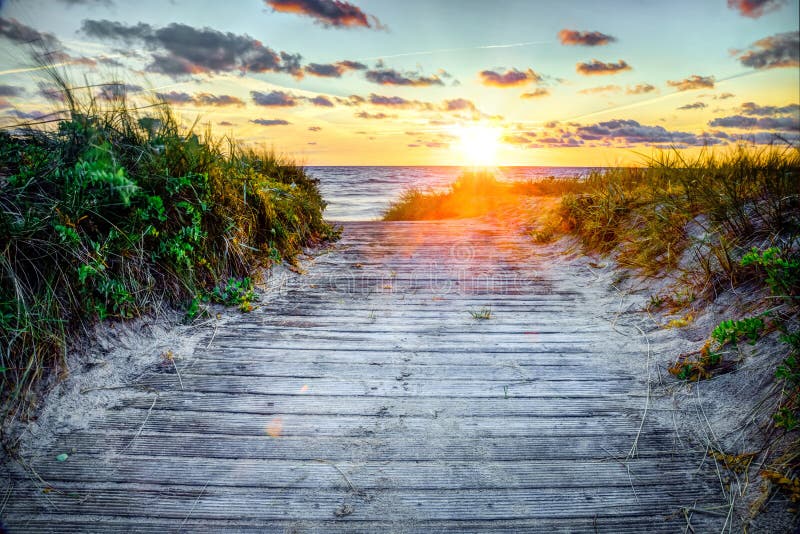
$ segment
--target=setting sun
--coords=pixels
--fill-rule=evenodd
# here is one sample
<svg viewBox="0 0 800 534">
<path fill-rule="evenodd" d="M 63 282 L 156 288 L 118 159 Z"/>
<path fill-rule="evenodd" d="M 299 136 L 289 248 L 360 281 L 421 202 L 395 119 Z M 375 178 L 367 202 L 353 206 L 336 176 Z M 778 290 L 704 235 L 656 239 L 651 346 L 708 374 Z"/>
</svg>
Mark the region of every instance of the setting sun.
<svg viewBox="0 0 800 534">
<path fill-rule="evenodd" d="M 477 125 L 461 127 L 455 130 L 455 134 L 459 140 L 455 147 L 460 152 L 464 159 L 464 163 L 473 166 L 492 166 L 496 165 L 496 157 L 499 145 L 500 133 L 500 129 L 484 126 Z"/>
</svg>

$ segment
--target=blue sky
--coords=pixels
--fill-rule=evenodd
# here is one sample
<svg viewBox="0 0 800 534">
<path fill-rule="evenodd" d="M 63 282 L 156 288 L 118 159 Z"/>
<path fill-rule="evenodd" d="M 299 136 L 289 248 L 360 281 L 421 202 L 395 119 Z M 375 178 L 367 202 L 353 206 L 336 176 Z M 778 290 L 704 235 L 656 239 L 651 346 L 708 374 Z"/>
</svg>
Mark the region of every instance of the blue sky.
<svg viewBox="0 0 800 534">
<path fill-rule="evenodd" d="M 331 0 L 254 0 L 223 4 L 209 1 L 6 0 L 0 11 L 7 30 L 0 33 L 0 85 L 27 88 L 0 101 L 8 120 L 47 111 L 58 103 L 46 101 L 35 88 L 42 80 L 39 71 L 12 72 L 32 66 L 27 44 L 19 40 L 16 24 L 55 37 L 74 81 L 85 77 L 94 84 L 117 79 L 131 86 L 131 98 L 152 98 L 156 93 L 172 99 L 187 124 L 197 118 L 248 142 L 267 145 L 313 164 L 458 164 L 464 155 L 457 149 L 464 130 L 483 129 L 498 136 L 497 164 L 606 164 L 631 160 L 636 153 L 670 144 L 693 151 L 703 144 L 726 146 L 745 136 L 765 143 L 774 133 L 790 141 L 797 139 L 799 77 L 797 44 L 798 0 L 615 1 L 611 2 L 502 0 L 495 1 L 457 0 L 335 2 Z M 163 57 L 173 40 L 206 38 L 210 35 L 178 33 L 173 24 L 235 36 L 237 42 L 256 42 L 272 51 L 302 56 L 291 73 L 274 69 L 205 68 L 209 62 L 187 58 L 193 41 L 179 44 L 181 66 L 196 62 L 188 73 L 155 66 L 154 57 Z M 364 67 L 345 71 L 338 78 L 309 75 L 308 64 L 333 64 L 347 59 Z M 412 85 L 378 84 L 369 72 L 395 73 Z M 227 95 L 240 102 L 233 105 L 210 105 L 197 94 Z M 128 41 L 119 36 L 141 22 L 149 28 Z M 766 52 L 767 64 L 746 64 L 747 53 Z M 254 95 L 284 94 L 283 106 Z M 582 31 L 572 40 L 558 37 L 563 30 Z M 597 44 L 587 37 L 593 32 L 609 39 Z M 504 83 L 490 84 L 488 70 Z M 344 23 L 347 13 L 364 18 Z M 597 63 L 579 72 L 579 63 Z M 86 21 L 94 21 L 94 31 L 87 31 Z"/>
</svg>

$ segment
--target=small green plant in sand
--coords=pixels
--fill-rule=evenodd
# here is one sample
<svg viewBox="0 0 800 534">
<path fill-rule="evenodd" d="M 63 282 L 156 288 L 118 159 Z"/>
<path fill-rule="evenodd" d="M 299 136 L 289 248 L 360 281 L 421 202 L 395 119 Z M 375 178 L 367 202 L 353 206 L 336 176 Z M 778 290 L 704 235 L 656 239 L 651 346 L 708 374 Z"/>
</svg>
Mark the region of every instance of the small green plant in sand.
<svg viewBox="0 0 800 534">
<path fill-rule="evenodd" d="M 470 314 L 473 319 L 480 320 L 487 320 L 492 317 L 492 313 L 491 308 L 487 307 L 483 307 L 477 310 L 470 310 Z"/>
</svg>

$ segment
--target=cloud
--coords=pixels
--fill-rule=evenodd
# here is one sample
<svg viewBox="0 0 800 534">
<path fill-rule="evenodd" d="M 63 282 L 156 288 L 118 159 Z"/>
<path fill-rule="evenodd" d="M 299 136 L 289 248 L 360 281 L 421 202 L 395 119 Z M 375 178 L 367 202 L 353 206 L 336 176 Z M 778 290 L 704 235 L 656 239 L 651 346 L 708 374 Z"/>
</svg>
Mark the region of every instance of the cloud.
<svg viewBox="0 0 800 534">
<path fill-rule="evenodd" d="M 371 114 L 365 111 L 361 111 L 355 115 L 357 118 L 368 119 L 381 119 L 396 118 L 396 115 L 389 115 L 381 112 L 379 113 Z"/>
<path fill-rule="evenodd" d="M 325 27 L 335 27 L 339 28 L 360 27 L 380 29 L 385 29 L 376 17 L 366 14 L 358 7 L 348 2 L 341 0 L 265 0 L 265 3 L 277 12 L 298 14 L 314 18 L 315 22 Z"/>
<path fill-rule="evenodd" d="M 758 18 L 765 14 L 778 9 L 787 2 L 784 0 L 728 0 L 728 7 L 737 10 L 744 16 L 752 18 Z"/>
<path fill-rule="evenodd" d="M 200 93 L 195 96 L 195 102 L 200 105 L 221 107 L 228 106 L 243 106 L 246 104 L 240 99 L 233 96 L 224 94 L 216 95 L 209 93 Z"/>
<path fill-rule="evenodd" d="M 156 93 L 156 97 L 163 101 L 171 104 L 175 104 L 179 105 L 184 104 L 190 104 L 194 102 L 193 97 L 189 93 L 183 92 L 172 91 L 168 93 Z"/>
<path fill-rule="evenodd" d="M 41 32 L 31 27 L 21 23 L 13 18 L 8 18 L 0 17 L 0 36 L 19 44 L 40 44 L 49 49 L 61 48 L 61 43 L 53 34 L 45 32 Z"/>
<path fill-rule="evenodd" d="M 397 96 L 385 96 L 372 93 L 367 100 L 370 103 L 374 105 L 401 108 L 406 108 L 415 107 L 416 102 Z"/>
<path fill-rule="evenodd" d="M 707 88 L 714 88 L 715 80 L 714 76 L 705 76 L 693 75 L 688 78 L 681 80 L 669 80 L 666 82 L 668 86 L 674 87 L 679 91 L 683 91 Z"/>
<path fill-rule="evenodd" d="M 191 104 L 201 106 L 213 106 L 217 107 L 234 106 L 243 106 L 246 104 L 240 99 L 230 95 L 216 95 L 205 92 L 192 95 L 185 92 L 180 92 L 172 91 L 168 93 L 156 93 L 156 96 L 163 101 L 178 105 Z"/>
<path fill-rule="evenodd" d="M 365 103 L 366 100 L 362 97 L 357 95 L 350 95 L 349 97 L 343 98 L 339 97 L 335 97 L 336 102 L 343 105 L 348 106 L 359 106 Z"/>
<path fill-rule="evenodd" d="M 586 75 L 605 75 L 614 74 L 633 69 L 625 61 L 620 59 L 617 63 L 611 62 L 602 62 L 594 58 L 592 61 L 579 63 L 576 66 L 576 71 L 581 74 Z"/>
<path fill-rule="evenodd" d="M 142 91 L 144 87 L 137 85 L 127 84 L 120 82 L 113 82 L 104 85 L 100 88 L 96 96 L 102 100 L 111 101 L 119 100 L 125 98 L 128 93 L 133 93 Z"/>
<path fill-rule="evenodd" d="M 714 95 L 713 98 L 716 100 L 722 100 L 732 98 L 735 96 L 733 93 L 726 92 L 718 95 Z"/>
<path fill-rule="evenodd" d="M 697 135 L 686 132 L 667 130 L 661 126 L 653 126 L 643 125 L 634 120 L 611 120 L 587 126 L 580 126 L 576 128 L 575 135 L 586 141 L 595 141 L 631 144 L 667 144 L 678 147 L 720 144 L 720 140 L 712 137 Z"/>
<path fill-rule="evenodd" d="M 322 130 L 322 128 L 318 126 L 312 126 L 308 128 L 308 130 L 313 132 L 317 132 Z"/>
<path fill-rule="evenodd" d="M 321 107 L 334 107 L 334 103 L 327 97 L 322 95 L 316 96 L 307 100 L 313 104 L 313 105 Z"/>
<path fill-rule="evenodd" d="M 736 54 L 742 65 L 758 69 L 764 69 L 786 67 L 800 67 L 800 32 L 795 31 L 776 34 L 757 41 L 746 52 L 738 51 Z"/>
<path fill-rule="evenodd" d="M 634 86 L 628 86 L 626 90 L 626 94 L 636 95 L 648 93 L 656 91 L 656 87 L 650 84 L 644 83 L 646 84 L 638 84 Z"/>
<path fill-rule="evenodd" d="M 410 72 L 402 73 L 394 69 L 378 67 L 374 69 L 368 70 L 365 75 L 366 79 L 374 83 L 381 85 L 410 86 L 420 87 L 421 86 L 444 85 L 444 83 L 438 75 L 428 76 L 424 76 L 415 72 Z"/>
<path fill-rule="evenodd" d="M 702 109 L 707 107 L 707 104 L 706 104 L 702 102 L 695 102 L 676 108 L 679 110 L 687 110 Z"/>
<path fill-rule="evenodd" d="M 457 99 L 445 100 L 442 107 L 444 111 L 452 112 L 455 111 L 477 111 L 475 104 L 471 101 L 467 99 L 461 98 L 455 98 Z"/>
<path fill-rule="evenodd" d="M 511 87 L 525 85 L 531 83 L 538 83 L 542 81 L 542 77 L 530 68 L 524 71 L 513 68 L 501 73 L 493 70 L 485 70 L 479 73 L 481 80 L 484 85 L 498 87 Z"/>
<path fill-rule="evenodd" d="M 311 63 L 305 66 L 304 70 L 308 74 L 319 77 L 330 77 L 339 78 L 346 72 L 352 70 L 365 70 L 368 68 L 365 64 L 357 62 L 345 60 L 334 63 L 328 64 Z"/>
<path fill-rule="evenodd" d="M 765 130 L 794 131 L 800 131 L 800 117 L 766 117 L 756 118 L 739 115 L 716 118 L 709 122 L 709 126 L 723 128 L 747 129 L 758 128 Z"/>
<path fill-rule="evenodd" d="M 617 40 L 615 37 L 595 31 L 588 32 L 565 29 L 563 29 L 558 33 L 558 37 L 562 45 L 598 46 L 606 45 Z"/>
<path fill-rule="evenodd" d="M 288 125 L 291 124 L 287 121 L 282 119 L 253 119 L 249 121 L 249 122 L 264 126 Z"/>
<path fill-rule="evenodd" d="M 207 27 L 200 29 L 183 24 L 175 23 L 159 28 L 141 22 L 131 26 L 107 20 L 87 20 L 83 21 L 81 28 L 87 36 L 103 40 L 115 40 L 130 44 L 137 42 L 143 43 L 150 53 L 151 63 L 145 68 L 149 71 L 177 77 L 195 74 L 212 74 L 230 72 L 285 72 L 301 77 L 300 55 L 274 51 L 246 34 L 240 35 L 229 32 L 223 32 Z"/>
<path fill-rule="evenodd" d="M 536 88 L 533 92 L 529 92 L 521 94 L 519 98 L 526 99 L 541 98 L 550 95 L 550 90 L 543 88 Z"/>
<path fill-rule="evenodd" d="M 298 97 L 282 91 L 275 90 L 268 93 L 265 93 L 257 91 L 251 91 L 251 96 L 255 104 L 260 106 L 275 107 L 293 107 L 298 105 Z"/>
<path fill-rule="evenodd" d="M 522 145 L 526 145 L 532 141 L 530 139 L 522 135 L 506 135 L 501 138 L 501 141 L 508 144 Z"/>
<path fill-rule="evenodd" d="M 758 105 L 753 102 L 746 102 L 741 105 L 741 110 L 745 115 L 758 116 L 769 116 L 794 114 L 795 115 L 800 114 L 800 105 L 796 104 L 788 104 L 785 106 L 778 107 L 774 106 L 762 106 Z"/>
<path fill-rule="evenodd" d="M 25 91 L 23 87 L 4 84 L 0 84 L 0 97 L 14 97 L 24 95 Z"/>
<path fill-rule="evenodd" d="M 622 87 L 618 85 L 604 85 L 606 86 L 601 86 L 589 88 L 578 91 L 578 93 L 583 94 L 601 94 L 618 93 L 622 91 Z"/>
<path fill-rule="evenodd" d="M 233 123 L 229 121 L 221 121 L 217 124 L 220 126 L 235 126 L 235 123 Z"/>
</svg>

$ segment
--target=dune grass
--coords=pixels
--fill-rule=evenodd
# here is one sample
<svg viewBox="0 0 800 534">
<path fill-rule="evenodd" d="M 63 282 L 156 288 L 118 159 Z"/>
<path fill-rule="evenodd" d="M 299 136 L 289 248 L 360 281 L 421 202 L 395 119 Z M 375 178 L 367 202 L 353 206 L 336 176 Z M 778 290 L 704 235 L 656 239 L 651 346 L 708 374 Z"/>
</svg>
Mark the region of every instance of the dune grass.
<svg viewBox="0 0 800 534">
<path fill-rule="evenodd" d="M 228 138 L 214 138 L 210 133 L 181 128 L 168 105 L 158 101 L 137 110 L 121 90 L 111 102 L 96 99 L 92 88 L 74 90 L 62 75 L 53 71 L 52 78 L 61 90 L 65 110 L 49 123 L 0 132 L 0 392 L 6 407 L 13 410 L 25 404 L 40 377 L 61 367 L 68 342 L 86 321 L 131 318 L 158 308 L 164 301 L 187 309 L 190 316 L 199 312 L 203 301 L 215 301 L 247 307 L 252 284 L 249 277 L 257 266 L 291 259 L 308 243 L 334 236 L 335 232 L 321 217 L 325 205 L 316 183 L 302 168 L 272 153 L 249 149 Z"/>
<path fill-rule="evenodd" d="M 391 221 L 410 220 L 425 220 L 465 218 L 480 216 L 516 202 L 521 195 L 534 196 L 548 196 L 559 195 L 582 190 L 581 182 L 571 179 L 546 178 L 548 179 L 510 182 L 499 180 L 495 174 L 489 171 L 466 171 L 445 191 L 425 191 L 415 188 L 404 191 L 399 199 L 392 203 L 383 214 L 383 220 Z"/>
</svg>

